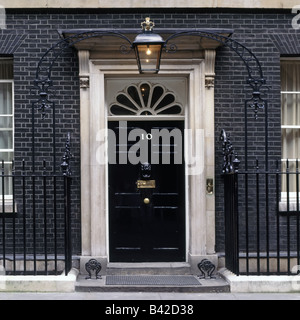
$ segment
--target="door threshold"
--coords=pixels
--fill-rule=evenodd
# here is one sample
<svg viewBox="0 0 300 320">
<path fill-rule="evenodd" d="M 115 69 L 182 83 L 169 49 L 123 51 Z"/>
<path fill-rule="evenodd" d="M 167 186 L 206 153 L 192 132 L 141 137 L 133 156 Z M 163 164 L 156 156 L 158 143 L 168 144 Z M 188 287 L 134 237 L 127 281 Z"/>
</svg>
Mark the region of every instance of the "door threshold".
<svg viewBox="0 0 300 320">
<path fill-rule="evenodd" d="M 107 275 L 191 275 L 191 267 L 189 263 L 185 262 L 152 262 L 148 263 L 142 262 L 144 263 L 108 263 L 107 268 L 107 272 L 106 270 Z"/>
<path fill-rule="evenodd" d="M 147 268 L 175 268 L 186 267 L 190 267 L 190 264 L 187 262 L 137 262 L 133 263 L 115 262 L 109 262 L 107 265 L 108 268 L 142 268 L 140 267 Z"/>
</svg>

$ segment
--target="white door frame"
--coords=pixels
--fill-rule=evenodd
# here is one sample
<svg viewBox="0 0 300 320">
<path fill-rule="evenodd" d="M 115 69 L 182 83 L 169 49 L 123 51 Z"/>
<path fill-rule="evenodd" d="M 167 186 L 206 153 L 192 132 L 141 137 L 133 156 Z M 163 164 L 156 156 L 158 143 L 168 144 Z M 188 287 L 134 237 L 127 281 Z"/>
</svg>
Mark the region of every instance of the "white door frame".
<svg viewBox="0 0 300 320">
<path fill-rule="evenodd" d="M 188 107 L 185 113 L 185 120 L 186 128 L 190 130 L 185 145 L 190 159 L 195 156 L 197 166 L 187 165 L 186 170 L 187 176 L 186 180 L 187 208 L 186 212 L 187 226 L 186 232 L 187 238 L 187 262 L 190 262 L 194 269 L 203 258 L 209 258 L 216 266 L 217 258 L 215 251 L 215 213 L 214 194 L 208 194 L 206 190 L 206 182 L 208 178 L 214 179 L 214 72 L 215 50 L 205 50 L 204 59 L 167 60 L 162 63 L 160 75 L 165 76 L 183 76 L 188 78 Z M 79 57 L 80 75 L 81 159 L 81 201 L 82 231 L 82 259 L 83 263 L 92 257 L 99 259 L 104 267 L 108 260 L 108 218 L 107 165 L 105 161 L 104 153 L 106 142 L 104 138 L 107 127 L 107 110 L 105 100 L 105 78 L 109 76 L 119 77 L 138 76 L 135 60 L 109 60 L 89 59 L 89 50 L 81 50 L 77 53 Z"/>
</svg>

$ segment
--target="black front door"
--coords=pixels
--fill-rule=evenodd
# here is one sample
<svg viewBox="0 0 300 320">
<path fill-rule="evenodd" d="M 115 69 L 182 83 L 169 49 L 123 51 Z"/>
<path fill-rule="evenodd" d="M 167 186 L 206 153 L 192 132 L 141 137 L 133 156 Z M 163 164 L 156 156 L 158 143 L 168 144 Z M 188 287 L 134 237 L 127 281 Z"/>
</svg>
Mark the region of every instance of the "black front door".
<svg viewBox="0 0 300 320">
<path fill-rule="evenodd" d="M 110 262 L 152 262 L 185 261 L 185 186 L 183 153 L 184 131 L 184 121 L 154 121 L 116 122 L 109 122 L 109 232 Z"/>
</svg>

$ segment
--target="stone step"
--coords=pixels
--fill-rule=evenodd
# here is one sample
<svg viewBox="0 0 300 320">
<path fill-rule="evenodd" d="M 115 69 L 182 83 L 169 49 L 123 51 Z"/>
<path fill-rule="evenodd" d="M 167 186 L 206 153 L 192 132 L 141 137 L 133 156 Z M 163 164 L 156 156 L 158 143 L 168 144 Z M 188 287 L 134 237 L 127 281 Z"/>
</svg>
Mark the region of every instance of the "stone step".
<svg viewBox="0 0 300 320">
<path fill-rule="evenodd" d="M 91 273 L 91 279 L 87 279 L 87 274 L 82 273 L 78 276 L 75 288 L 80 292 L 230 292 L 230 285 L 222 278 L 218 274 L 214 274 L 214 278 L 199 279 L 200 272 L 194 273 L 189 263 L 183 262 L 173 262 L 171 263 L 108 263 L 98 274 L 97 280 L 95 270 Z"/>
<path fill-rule="evenodd" d="M 100 277 L 102 278 L 97 280 L 94 278 L 87 280 L 85 275 L 80 275 L 77 279 L 75 290 L 78 292 L 184 292 L 207 293 L 226 292 L 230 292 L 230 286 L 224 279 L 217 275 L 214 279 L 200 279 L 196 276 L 190 275 L 137 275 L 131 276 L 125 275 L 106 275 Z"/>
</svg>

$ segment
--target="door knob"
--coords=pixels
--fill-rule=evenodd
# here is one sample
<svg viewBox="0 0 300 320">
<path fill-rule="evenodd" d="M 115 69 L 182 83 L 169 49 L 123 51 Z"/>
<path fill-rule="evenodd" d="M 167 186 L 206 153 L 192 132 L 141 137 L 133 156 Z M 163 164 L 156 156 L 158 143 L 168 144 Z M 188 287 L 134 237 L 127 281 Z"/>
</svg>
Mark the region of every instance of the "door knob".
<svg viewBox="0 0 300 320">
<path fill-rule="evenodd" d="M 144 198 L 144 204 L 149 204 L 150 203 L 150 199 L 148 198 Z"/>
</svg>

